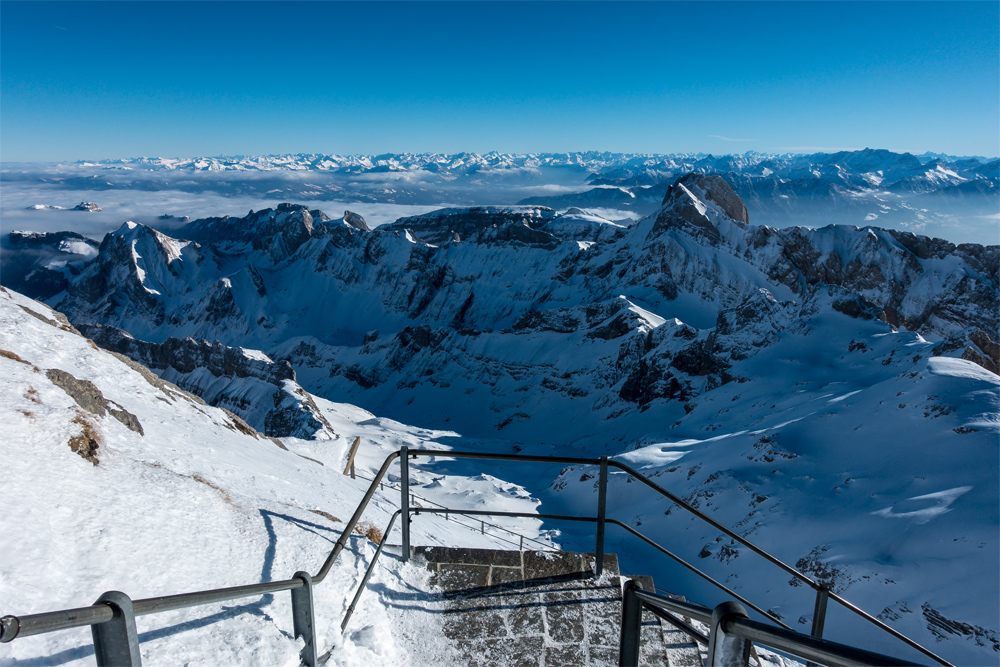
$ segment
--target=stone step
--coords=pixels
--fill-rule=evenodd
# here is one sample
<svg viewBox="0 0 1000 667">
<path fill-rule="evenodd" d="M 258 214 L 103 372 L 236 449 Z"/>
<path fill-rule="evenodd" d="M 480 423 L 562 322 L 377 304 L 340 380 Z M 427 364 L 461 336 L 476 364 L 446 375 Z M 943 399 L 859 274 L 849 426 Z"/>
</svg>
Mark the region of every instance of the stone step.
<svg viewBox="0 0 1000 667">
<path fill-rule="evenodd" d="M 618 664 L 621 605 L 621 582 L 617 557 L 611 553 L 604 556 L 604 571 L 600 579 L 594 576 L 596 554 L 534 551 L 512 551 L 434 547 L 418 547 L 414 549 L 414 558 L 423 558 L 432 572 L 432 583 L 439 587 L 446 607 L 444 632 L 456 645 L 463 657 L 463 663 L 473 666 L 516 665 L 547 667 L 591 665 L 613 666 Z M 663 631 L 656 617 L 647 613 L 644 617 L 641 665 L 668 665 Z"/>
</svg>

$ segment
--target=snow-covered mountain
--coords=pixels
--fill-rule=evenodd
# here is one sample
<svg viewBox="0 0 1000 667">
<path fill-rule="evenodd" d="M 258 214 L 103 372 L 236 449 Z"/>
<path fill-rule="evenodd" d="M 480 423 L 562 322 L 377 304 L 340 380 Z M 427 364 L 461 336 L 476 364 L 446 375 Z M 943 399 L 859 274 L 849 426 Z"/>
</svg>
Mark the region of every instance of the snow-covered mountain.
<svg viewBox="0 0 1000 667">
<path fill-rule="evenodd" d="M 272 359 L 289 361 L 307 390 L 400 410 L 409 418 L 446 419 L 455 406 L 489 404 L 489 411 L 476 410 L 466 432 L 538 440 L 538 436 L 517 426 L 547 401 L 561 407 L 550 418 L 567 420 L 563 439 L 575 441 L 604 421 L 627 422 L 659 401 L 673 410 L 724 383 L 740 380 L 732 365 L 779 341 L 781 333 L 810 327 L 810 320 L 834 311 L 859 320 L 881 320 L 887 332 L 902 326 L 939 344 L 935 352 L 964 356 L 997 371 L 997 246 L 962 245 L 874 228 L 775 229 L 749 225 L 746 207 L 721 178 L 690 175 L 670 187 L 659 212 L 628 228 L 579 211 L 561 215 L 542 207 L 485 207 L 445 210 L 384 225 L 371 232 L 291 204 L 237 218 L 201 219 L 178 230 L 177 239 L 130 222 L 102 242 L 99 254 L 53 302 L 76 322 L 114 325 L 152 343 L 186 335 L 265 351 Z"/>
<path fill-rule="evenodd" d="M 127 345 L 150 359 L 187 336 L 219 342 L 219 347 L 190 341 L 186 348 L 262 350 L 272 370 L 287 361 L 299 386 L 313 394 L 348 402 L 408 422 L 542 451 L 553 448 L 622 456 L 783 558 L 829 580 L 836 589 L 957 661 L 995 661 L 998 626 L 997 592 L 1000 399 L 999 246 L 961 244 L 885 229 L 842 226 L 779 229 L 751 224 L 749 208 L 723 178 L 694 173 L 672 182 L 655 213 L 629 226 L 580 210 L 558 211 L 540 206 L 481 206 L 410 217 L 370 230 L 347 216 L 334 220 L 315 209 L 289 204 L 236 217 L 195 220 L 170 236 L 131 222 L 104 238 L 97 255 L 50 301 L 75 323 L 118 327 L 145 343 Z M 610 502 L 617 513 L 744 592 L 771 601 L 786 620 L 810 616 L 812 601 L 733 545 L 721 542 L 655 499 L 642 499 L 616 477 Z M 587 471 L 566 470 L 558 480 L 517 478 L 551 508 L 590 506 L 594 481 Z M 849 640 L 854 625 L 831 617 L 831 637 Z M 208 391 L 213 379 L 176 377 L 194 391 Z M 272 382 L 252 395 L 272 401 L 283 395 Z M 712 595 L 672 571 L 672 581 L 691 587 L 708 602 Z M 897 654 L 897 646 L 864 634 L 881 651 Z"/>
<path fill-rule="evenodd" d="M 300 154 L 290 155 L 197 157 L 193 158 L 129 158 L 75 163 L 82 167 L 101 167 L 109 170 L 213 172 L 234 171 L 322 171 L 356 173 L 378 173 L 421 170 L 459 175 L 489 171 L 551 167 L 585 170 L 592 173 L 590 181 L 644 179 L 649 186 L 660 181 L 663 174 L 688 172 L 707 173 L 772 170 L 780 169 L 785 175 L 818 167 L 836 170 L 842 177 L 845 170 L 855 173 L 882 173 L 893 181 L 920 169 L 933 170 L 939 165 L 957 164 L 962 169 L 981 166 L 991 160 L 981 157 L 959 157 L 940 154 L 915 155 L 867 148 L 859 151 L 806 154 L 769 154 L 750 152 L 740 155 L 715 156 L 702 153 L 671 154 L 588 152 L 515 154 L 497 152 L 445 154 L 433 153 L 414 154 L 348 155 Z"/>
</svg>

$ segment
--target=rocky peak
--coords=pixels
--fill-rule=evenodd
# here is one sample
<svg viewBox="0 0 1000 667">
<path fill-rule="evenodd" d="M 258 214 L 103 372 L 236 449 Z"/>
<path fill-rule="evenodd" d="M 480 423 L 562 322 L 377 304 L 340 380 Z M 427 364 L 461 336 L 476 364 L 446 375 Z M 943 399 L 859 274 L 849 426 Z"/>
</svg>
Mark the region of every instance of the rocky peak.
<svg viewBox="0 0 1000 667">
<path fill-rule="evenodd" d="M 288 204 L 280 204 L 274 217 L 268 221 L 266 228 L 268 232 L 278 234 L 284 242 L 289 253 L 293 253 L 312 236 L 315 228 L 312 215 L 307 206 Z"/>
<path fill-rule="evenodd" d="M 655 237 L 671 229 L 682 229 L 705 238 L 714 245 L 723 239 L 717 224 L 730 219 L 745 228 L 749 221 L 747 209 L 743 201 L 722 177 L 690 173 L 681 177 L 667 190 L 660 210 L 657 214 L 650 237 Z"/>
<path fill-rule="evenodd" d="M 704 201 L 716 204 L 726 216 L 734 220 L 745 224 L 749 223 L 748 211 L 743 201 L 733 190 L 727 181 L 719 175 L 708 176 L 690 173 L 678 179 L 668 191 L 663 201 L 664 206 L 670 201 L 672 196 L 676 197 L 680 194 L 676 192 L 677 186 L 682 186 L 693 193 Z"/>
<path fill-rule="evenodd" d="M 95 203 L 91 202 L 83 201 L 72 209 L 73 210 L 94 212 L 98 212 L 103 210 Z"/>
<path fill-rule="evenodd" d="M 205 242 L 217 242 L 224 241 L 248 243 L 255 249 L 274 246 L 279 238 L 281 242 L 272 254 L 276 257 L 293 253 L 303 244 L 323 229 L 322 223 L 331 219 L 321 210 L 311 210 L 304 204 L 281 203 L 274 209 L 252 210 L 241 219 L 228 216 L 195 220 L 176 231 L 177 237 Z"/>
<path fill-rule="evenodd" d="M 114 232 L 107 234 L 100 245 L 100 254 L 103 258 L 110 253 L 120 254 L 120 259 L 130 264 L 143 263 L 160 260 L 173 272 L 175 260 L 180 259 L 181 251 L 188 243 L 176 239 L 143 224 L 127 221 Z"/>
<path fill-rule="evenodd" d="M 955 245 L 943 239 L 917 235 L 911 232 L 890 229 L 886 231 L 900 244 L 920 259 L 943 258 L 955 250 Z"/>
<path fill-rule="evenodd" d="M 371 231 L 363 217 L 359 214 L 347 210 L 344 213 L 343 222 L 353 228 L 363 231 Z"/>
<path fill-rule="evenodd" d="M 155 326 L 161 326 L 166 315 L 164 300 L 175 294 L 189 291 L 191 282 L 196 280 L 196 268 L 201 259 L 197 244 L 177 240 L 144 225 L 129 221 L 103 239 L 96 257 L 67 285 L 66 298 L 61 302 L 66 309 L 99 307 L 127 303 L 132 315 Z"/>
</svg>

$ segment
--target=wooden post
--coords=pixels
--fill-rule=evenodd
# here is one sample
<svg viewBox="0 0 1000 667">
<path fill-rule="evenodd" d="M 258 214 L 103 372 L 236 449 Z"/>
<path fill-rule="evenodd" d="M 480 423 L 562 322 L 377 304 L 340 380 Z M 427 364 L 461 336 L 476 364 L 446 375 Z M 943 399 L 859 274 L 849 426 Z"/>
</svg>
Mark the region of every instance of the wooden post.
<svg viewBox="0 0 1000 667">
<path fill-rule="evenodd" d="M 348 473 L 355 480 L 355 458 L 357 454 L 361 440 L 359 435 L 354 440 L 351 447 L 347 463 L 344 470 L 343 474 L 347 475 Z"/>
</svg>

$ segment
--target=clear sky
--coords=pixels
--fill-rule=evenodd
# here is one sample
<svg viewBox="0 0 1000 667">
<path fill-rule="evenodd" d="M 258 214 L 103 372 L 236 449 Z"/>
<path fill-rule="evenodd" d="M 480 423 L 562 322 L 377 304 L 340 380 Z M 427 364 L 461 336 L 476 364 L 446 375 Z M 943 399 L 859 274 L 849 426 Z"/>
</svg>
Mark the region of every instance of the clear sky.
<svg viewBox="0 0 1000 667">
<path fill-rule="evenodd" d="M 0 160 L 9 161 L 98 159 L 116 157 L 304 153 L 612 151 L 729 153 L 871 148 L 996 156 L 1000 150 L 1000 2 L 725 2 L 557 3 L 109 2 L 22 2 L 0 1 Z"/>
</svg>

